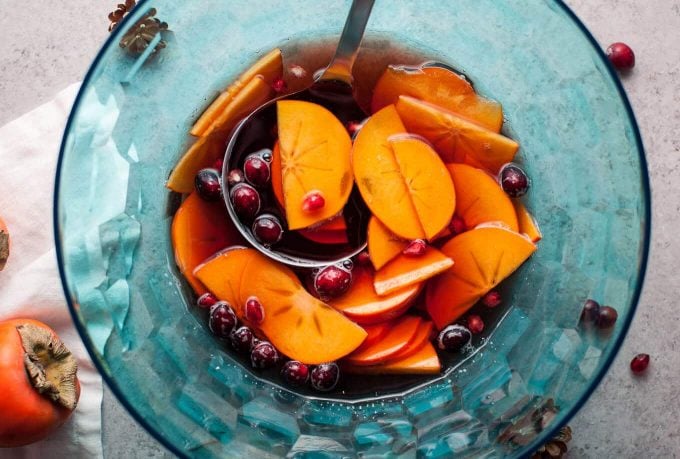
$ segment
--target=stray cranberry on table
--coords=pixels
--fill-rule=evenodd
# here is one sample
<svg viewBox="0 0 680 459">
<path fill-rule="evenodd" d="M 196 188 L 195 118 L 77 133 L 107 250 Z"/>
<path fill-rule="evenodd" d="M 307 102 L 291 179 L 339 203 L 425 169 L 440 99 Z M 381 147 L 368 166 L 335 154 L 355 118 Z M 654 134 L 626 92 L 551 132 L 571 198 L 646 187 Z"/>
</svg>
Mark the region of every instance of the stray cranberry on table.
<svg viewBox="0 0 680 459">
<path fill-rule="evenodd" d="M 635 65 L 635 55 L 632 49 L 627 44 L 620 42 L 612 43 L 607 49 L 606 54 L 613 66 L 619 70 L 631 70 Z"/>
</svg>

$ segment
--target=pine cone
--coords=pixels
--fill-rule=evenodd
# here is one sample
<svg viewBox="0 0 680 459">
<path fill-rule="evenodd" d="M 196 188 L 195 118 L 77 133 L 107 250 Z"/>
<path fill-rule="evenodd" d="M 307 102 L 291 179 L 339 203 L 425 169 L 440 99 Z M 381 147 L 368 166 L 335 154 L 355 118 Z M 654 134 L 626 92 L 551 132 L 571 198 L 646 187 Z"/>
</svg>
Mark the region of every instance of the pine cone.
<svg viewBox="0 0 680 459">
<path fill-rule="evenodd" d="M 146 15 L 130 28 L 123 37 L 120 42 L 120 46 L 133 55 L 139 55 L 148 47 L 156 35 L 168 29 L 168 24 L 154 17 L 156 13 L 155 9 L 151 8 Z M 155 53 L 166 46 L 165 40 L 161 40 L 154 48 Z"/>
<path fill-rule="evenodd" d="M 562 427 L 556 436 L 538 449 L 531 457 L 531 459 L 561 459 L 568 449 L 567 443 L 572 439 L 572 432 L 570 426 Z"/>
<path fill-rule="evenodd" d="M 116 27 L 122 20 L 126 14 L 130 12 L 136 5 L 136 0 L 125 0 L 125 4 L 118 4 L 116 9 L 108 15 L 110 22 L 109 29 L 108 27 L 109 32 L 113 31 Z"/>
</svg>

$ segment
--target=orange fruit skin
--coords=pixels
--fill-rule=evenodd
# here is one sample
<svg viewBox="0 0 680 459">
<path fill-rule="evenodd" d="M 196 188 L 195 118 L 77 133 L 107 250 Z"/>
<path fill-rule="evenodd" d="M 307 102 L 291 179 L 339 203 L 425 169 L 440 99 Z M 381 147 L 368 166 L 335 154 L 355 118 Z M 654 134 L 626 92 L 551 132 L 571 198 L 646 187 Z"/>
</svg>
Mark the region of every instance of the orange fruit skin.
<svg viewBox="0 0 680 459">
<path fill-rule="evenodd" d="M 382 268 L 376 272 L 374 279 L 374 288 L 378 295 L 387 295 L 411 285 L 419 284 L 451 268 L 454 264 L 453 259 L 440 251 L 429 245 L 424 254 L 417 257 L 411 257 L 402 254 L 395 258 Z"/>
<path fill-rule="evenodd" d="M 368 366 L 361 366 L 346 364 L 342 366 L 343 372 L 350 374 L 366 374 L 370 375 L 391 374 L 419 374 L 423 375 L 427 374 L 432 375 L 441 373 L 441 363 L 437 354 L 431 343 L 426 341 L 420 348 L 408 356 L 400 359 L 387 362 L 383 364 Z"/>
<path fill-rule="evenodd" d="M 419 317 L 413 316 L 402 316 L 381 340 L 372 345 L 351 354 L 344 359 L 347 364 L 359 366 L 375 365 L 388 360 L 408 346 L 411 341 L 416 338 L 417 332 L 422 321 Z"/>
</svg>

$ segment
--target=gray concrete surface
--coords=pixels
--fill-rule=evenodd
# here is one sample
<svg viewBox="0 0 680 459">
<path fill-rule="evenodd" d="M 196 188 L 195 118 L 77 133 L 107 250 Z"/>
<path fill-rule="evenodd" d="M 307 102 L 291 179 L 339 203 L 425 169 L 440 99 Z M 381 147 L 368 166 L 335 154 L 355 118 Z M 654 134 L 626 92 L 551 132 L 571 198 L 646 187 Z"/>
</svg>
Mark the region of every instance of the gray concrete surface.
<svg viewBox="0 0 680 459">
<path fill-rule="evenodd" d="M 626 41 L 636 50 L 638 67 L 623 80 L 641 127 L 647 152 L 653 189 L 653 232 L 651 260 L 640 307 L 626 342 L 607 376 L 586 405 L 571 423 L 574 433 L 568 458 L 587 458 L 680 457 L 680 429 L 676 423 L 680 407 L 678 372 L 680 368 L 680 316 L 675 296 L 680 290 L 680 243 L 677 239 L 677 230 L 680 226 L 680 68 L 680 4 L 675 0 L 567 0 L 570 5 L 603 45 L 616 41 Z M 25 0 L 18 2 L 0 1 L 0 125 L 47 100 L 70 83 L 81 79 L 107 32 L 107 14 L 117 2 L 104 0 Z M 137 425 L 107 389 L 102 408 L 105 458 L 170 457 L 169 453 Z M 638 351 L 652 354 L 652 363 L 647 375 L 641 378 L 631 377 L 628 362 Z"/>
</svg>

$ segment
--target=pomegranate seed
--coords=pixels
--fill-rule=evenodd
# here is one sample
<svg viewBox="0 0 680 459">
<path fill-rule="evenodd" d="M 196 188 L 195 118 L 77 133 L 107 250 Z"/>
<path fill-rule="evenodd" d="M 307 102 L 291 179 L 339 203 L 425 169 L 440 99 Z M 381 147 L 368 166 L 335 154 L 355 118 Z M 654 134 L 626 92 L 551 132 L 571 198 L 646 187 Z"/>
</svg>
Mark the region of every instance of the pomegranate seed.
<svg viewBox="0 0 680 459">
<path fill-rule="evenodd" d="M 292 360 L 285 363 L 282 368 L 281 373 L 284 380 L 289 384 L 293 386 L 302 386 L 309 380 L 309 370 L 308 366 L 298 361 Z"/>
<path fill-rule="evenodd" d="M 252 330 L 246 326 L 241 326 L 241 327 L 234 329 L 230 335 L 230 341 L 232 348 L 238 352 L 244 354 L 250 352 L 252 348 L 254 338 Z"/>
<path fill-rule="evenodd" d="M 598 328 L 603 329 L 608 329 L 614 326 L 617 320 L 618 316 L 617 311 L 613 308 L 609 306 L 600 307 L 599 312 L 597 319 L 597 324 Z"/>
<path fill-rule="evenodd" d="M 600 311 L 600 307 L 599 303 L 591 299 L 587 299 L 583 307 L 580 319 L 583 324 L 590 325 L 595 325 L 597 324 Z"/>
<path fill-rule="evenodd" d="M 247 156 L 244 162 L 243 173 L 245 178 L 249 183 L 258 188 L 263 188 L 269 183 L 270 177 L 270 167 L 268 162 L 263 159 L 263 153 L 259 152 L 260 153 L 254 153 Z M 271 158 L 271 153 L 269 153 L 269 154 Z"/>
<path fill-rule="evenodd" d="M 296 78 L 303 78 L 307 75 L 307 71 L 302 67 L 301 66 L 296 64 L 293 64 L 288 67 L 288 72 Z"/>
<path fill-rule="evenodd" d="M 304 197 L 302 207 L 303 211 L 310 213 L 317 211 L 321 209 L 325 206 L 325 199 L 320 191 L 314 190 L 316 191 L 311 191 Z"/>
<path fill-rule="evenodd" d="M 210 310 L 209 323 L 209 328 L 214 335 L 220 338 L 228 338 L 233 330 L 237 323 L 236 315 L 230 305 L 224 301 L 220 301 L 213 305 Z"/>
<path fill-rule="evenodd" d="M 251 365 L 255 368 L 263 369 L 271 367 L 275 365 L 279 358 L 278 352 L 272 344 L 266 341 L 261 341 L 253 347 L 251 354 Z"/>
<path fill-rule="evenodd" d="M 251 229 L 256 239 L 262 244 L 266 246 L 270 246 L 280 241 L 283 234 L 283 228 L 278 218 L 270 214 L 264 214 L 256 218 Z"/>
<path fill-rule="evenodd" d="M 197 300 L 197 305 L 198 307 L 203 309 L 207 309 L 213 306 L 218 300 L 213 294 L 208 292 L 200 296 Z"/>
<path fill-rule="evenodd" d="M 211 168 L 206 168 L 200 170 L 197 174 L 194 181 L 196 191 L 201 198 L 207 201 L 217 201 L 221 196 L 221 187 L 218 170 Z"/>
<path fill-rule="evenodd" d="M 239 169 L 233 169 L 231 170 L 230 170 L 227 176 L 227 180 L 230 187 L 232 187 L 236 185 L 245 181 L 245 178 L 242 171 Z"/>
<path fill-rule="evenodd" d="M 272 84 L 272 88 L 276 93 L 280 94 L 286 91 L 287 87 L 287 85 L 285 81 L 282 77 L 278 77 L 273 80 Z"/>
<path fill-rule="evenodd" d="M 239 183 L 230 191 L 230 197 L 236 213 L 243 219 L 250 220 L 259 212 L 260 206 L 260 197 L 258 192 L 250 185 L 243 183 Z"/>
<path fill-rule="evenodd" d="M 502 301 L 502 298 L 499 292 L 495 290 L 491 290 L 482 298 L 482 302 L 485 306 L 490 308 L 494 308 L 500 305 Z"/>
<path fill-rule="evenodd" d="M 511 197 L 519 197 L 527 193 L 530 186 L 530 182 L 526 174 L 519 166 L 512 164 L 507 164 L 500 170 L 500 180 L 502 189 Z"/>
<path fill-rule="evenodd" d="M 212 167 L 221 173 L 221 172 L 223 168 L 224 160 L 223 158 L 219 158 L 214 162 Z"/>
<path fill-rule="evenodd" d="M 424 240 L 420 239 L 414 239 L 409 244 L 402 252 L 406 256 L 413 257 L 417 257 L 421 256 L 425 254 L 427 248 L 427 244 Z"/>
<path fill-rule="evenodd" d="M 445 350 L 451 352 L 457 352 L 463 349 L 471 340 L 471 332 L 465 327 L 459 324 L 455 324 L 445 327 L 439 334 L 437 338 L 437 345 L 440 350 Z"/>
<path fill-rule="evenodd" d="M 637 355 L 631 360 L 630 367 L 633 373 L 640 374 L 644 372 L 647 368 L 649 364 L 650 360 L 650 355 L 643 353 Z"/>
<path fill-rule="evenodd" d="M 469 329 L 472 334 L 477 334 L 481 333 L 484 329 L 484 323 L 480 316 L 476 315 L 470 315 L 467 320 L 467 324 Z"/>
<path fill-rule="evenodd" d="M 635 64 L 635 56 L 633 51 L 627 44 L 620 42 L 616 42 L 609 46 L 606 51 L 607 56 L 612 64 L 619 70 L 629 70 L 633 68 Z"/>
<path fill-rule="evenodd" d="M 371 263 L 369 252 L 365 250 L 361 252 L 356 256 L 356 260 L 359 265 L 366 266 L 370 265 Z"/>
<path fill-rule="evenodd" d="M 244 314 L 247 321 L 257 325 L 261 324 L 264 320 L 265 316 L 265 312 L 263 307 L 257 297 L 251 296 L 246 301 Z"/>
<path fill-rule="evenodd" d="M 462 233 L 466 231 L 466 227 L 463 219 L 455 215 L 454 215 L 450 223 L 449 224 L 449 229 L 453 235 L 457 235 Z"/>
<path fill-rule="evenodd" d="M 340 376 L 340 371 L 338 365 L 335 363 L 326 363 L 315 366 L 311 371 L 310 378 L 312 387 L 316 390 L 324 392 L 332 390 L 338 383 Z"/>
<path fill-rule="evenodd" d="M 352 278 L 351 271 L 342 267 L 334 265 L 330 265 L 320 270 L 314 277 L 313 286 L 315 291 L 320 298 L 330 298 L 339 296 L 346 292 L 350 287 Z"/>
</svg>

